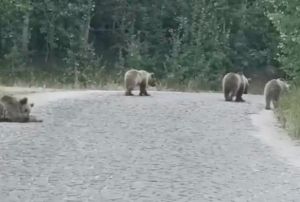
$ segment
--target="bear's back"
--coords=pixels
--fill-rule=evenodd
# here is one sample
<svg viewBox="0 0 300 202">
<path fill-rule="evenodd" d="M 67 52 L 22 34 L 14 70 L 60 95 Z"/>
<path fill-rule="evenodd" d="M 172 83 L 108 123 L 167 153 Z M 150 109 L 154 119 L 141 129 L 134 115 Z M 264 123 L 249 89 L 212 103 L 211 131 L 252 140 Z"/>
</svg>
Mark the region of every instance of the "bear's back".
<svg viewBox="0 0 300 202">
<path fill-rule="evenodd" d="M 281 89 L 281 93 L 286 93 L 288 91 L 289 87 L 289 85 L 287 84 L 288 83 L 280 79 L 277 79 L 277 83 L 278 83 Z"/>
<path fill-rule="evenodd" d="M 240 85 L 241 81 L 241 76 L 238 74 L 231 72 L 229 73 L 227 73 L 224 77 L 222 82 L 223 88 L 228 88 L 233 89 L 231 88 L 236 88 Z"/>
<path fill-rule="evenodd" d="M 124 79 L 125 87 L 128 88 L 132 89 L 138 84 L 141 82 L 141 78 L 139 70 L 133 69 L 128 70 L 125 74 L 124 77 Z"/>
<path fill-rule="evenodd" d="M 275 95 L 275 97 L 279 96 L 281 89 L 281 87 L 277 80 L 278 79 L 273 79 L 269 81 L 268 81 L 265 86 L 264 91 L 264 95 L 266 96 L 270 96 L 274 97 Z"/>
</svg>

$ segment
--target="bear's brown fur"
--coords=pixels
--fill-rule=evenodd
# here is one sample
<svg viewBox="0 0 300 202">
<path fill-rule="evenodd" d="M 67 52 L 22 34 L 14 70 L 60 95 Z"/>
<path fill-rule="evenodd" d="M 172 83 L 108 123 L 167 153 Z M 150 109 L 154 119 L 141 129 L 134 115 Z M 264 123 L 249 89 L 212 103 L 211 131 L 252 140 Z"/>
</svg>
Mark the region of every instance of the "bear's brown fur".
<svg viewBox="0 0 300 202">
<path fill-rule="evenodd" d="M 223 77 L 222 84 L 223 91 L 225 99 L 225 101 L 232 101 L 234 96 L 236 102 L 243 102 L 245 101 L 242 97 L 243 94 L 248 94 L 249 82 L 250 79 L 246 78 L 243 73 L 235 73 L 231 72 L 229 73 L 228 73 Z"/>
<path fill-rule="evenodd" d="M 271 108 L 271 101 L 272 103 L 274 108 L 276 108 L 278 107 L 278 103 L 281 96 L 288 91 L 289 87 L 289 85 L 284 81 L 279 78 L 277 79 L 273 79 L 269 81 L 265 84 L 264 90 L 265 102 L 265 108 L 266 110 L 270 110 Z"/>
<path fill-rule="evenodd" d="M 18 100 L 17 98 L 11 96 L 5 95 L 0 100 L 0 122 L 42 122 L 42 120 L 38 120 L 35 116 L 30 115 L 31 111 L 31 108 L 35 105 L 32 103 L 28 104 L 28 98 L 26 97 L 23 98 Z"/>
<path fill-rule="evenodd" d="M 150 73 L 144 70 L 129 69 L 125 74 L 124 79 L 125 89 L 126 87 L 125 95 L 127 96 L 131 96 L 133 95 L 132 92 L 136 86 L 139 86 L 140 87 L 140 91 L 139 95 L 142 96 L 150 96 L 147 91 L 147 87 L 150 85 L 151 86 L 156 86 L 156 80 L 153 75 L 154 75 L 154 73 Z"/>
</svg>

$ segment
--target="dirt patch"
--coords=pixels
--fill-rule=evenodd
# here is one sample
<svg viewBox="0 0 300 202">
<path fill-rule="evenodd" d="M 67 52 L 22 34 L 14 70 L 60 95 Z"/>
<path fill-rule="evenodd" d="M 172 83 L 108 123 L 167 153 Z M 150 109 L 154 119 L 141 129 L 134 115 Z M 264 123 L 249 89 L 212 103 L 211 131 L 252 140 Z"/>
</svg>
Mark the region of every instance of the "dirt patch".
<svg viewBox="0 0 300 202">
<path fill-rule="evenodd" d="M 262 142 L 272 148 L 276 154 L 285 159 L 291 164 L 299 168 L 300 168 L 300 164 L 299 160 L 300 152 L 299 141 L 293 140 L 287 133 L 284 129 L 280 127 L 280 123 L 277 120 L 273 112 L 274 111 L 270 111 L 262 110 L 259 114 L 255 114 L 251 116 L 253 124 L 258 128 L 258 132 L 253 133 L 255 137 L 259 138 Z"/>
</svg>

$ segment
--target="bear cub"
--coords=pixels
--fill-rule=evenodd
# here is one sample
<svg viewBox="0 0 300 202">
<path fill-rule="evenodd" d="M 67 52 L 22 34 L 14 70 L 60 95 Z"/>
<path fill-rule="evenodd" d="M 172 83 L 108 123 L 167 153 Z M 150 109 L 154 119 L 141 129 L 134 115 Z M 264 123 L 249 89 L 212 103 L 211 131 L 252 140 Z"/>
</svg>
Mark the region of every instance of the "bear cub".
<svg viewBox="0 0 300 202">
<path fill-rule="evenodd" d="M 140 90 L 139 96 L 150 96 L 147 91 L 148 86 L 156 86 L 156 80 L 154 77 L 154 73 L 150 73 L 144 70 L 130 69 L 125 74 L 124 78 L 125 90 L 126 88 L 125 95 L 128 96 L 133 96 L 132 92 L 136 86 L 139 86 Z"/>
<path fill-rule="evenodd" d="M 28 103 L 28 98 L 26 97 L 23 98 L 18 100 L 17 98 L 11 96 L 5 95 L 0 99 L 0 122 L 42 122 L 42 120 L 38 120 L 35 116 L 30 115 L 31 111 L 31 108 L 35 105 L 32 103 Z"/>
<path fill-rule="evenodd" d="M 279 100 L 282 95 L 286 93 L 289 89 L 289 85 L 283 80 L 279 78 L 277 79 L 273 79 L 269 81 L 265 84 L 264 90 L 265 102 L 265 108 L 266 110 L 270 110 L 271 108 L 271 101 L 272 103 L 274 108 L 277 108 L 278 106 Z"/>
<path fill-rule="evenodd" d="M 235 73 L 231 72 L 229 73 L 228 73 L 223 77 L 222 84 L 223 91 L 225 99 L 225 101 L 232 101 L 234 96 L 236 102 L 245 102 L 245 101 L 242 97 L 243 94 L 247 94 L 248 93 L 249 83 L 251 80 L 250 78 L 246 78 L 244 74 L 242 73 Z"/>
</svg>

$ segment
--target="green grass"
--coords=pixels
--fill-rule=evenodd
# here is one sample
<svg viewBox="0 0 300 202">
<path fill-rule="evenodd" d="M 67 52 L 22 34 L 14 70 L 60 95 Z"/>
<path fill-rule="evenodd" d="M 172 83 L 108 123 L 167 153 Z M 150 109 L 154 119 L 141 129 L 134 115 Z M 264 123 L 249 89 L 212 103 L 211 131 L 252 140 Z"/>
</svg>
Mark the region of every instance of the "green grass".
<svg viewBox="0 0 300 202">
<path fill-rule="evenodd" d="M 276 113 L 279 120 L 281 122 L 288 132 L 290 136 L 291 136 L 298 139 L 300 138 L 300 94 L 300 88 L 295 88 L 297 89 L 292 89 L 290 93 L 285 96 L 281 98 L 279 107 Z"/>
</svg>

